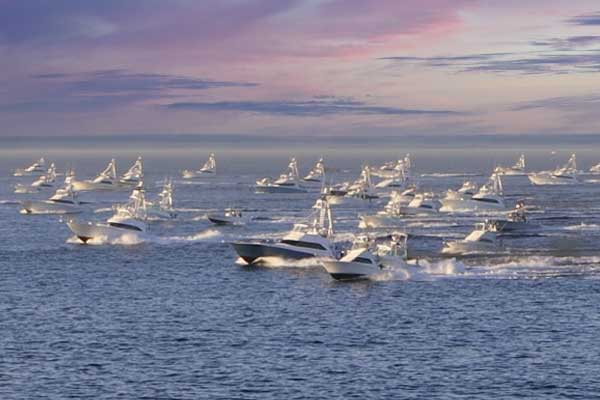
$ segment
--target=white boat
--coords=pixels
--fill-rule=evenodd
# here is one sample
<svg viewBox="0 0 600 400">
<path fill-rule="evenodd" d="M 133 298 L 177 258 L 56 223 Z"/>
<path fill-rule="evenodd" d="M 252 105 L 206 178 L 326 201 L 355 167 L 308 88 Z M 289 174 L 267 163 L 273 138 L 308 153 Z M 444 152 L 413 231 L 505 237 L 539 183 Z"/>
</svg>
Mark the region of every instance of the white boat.
<svg viewBox="0 0 600 400">
<path fill-rule="evenodd" d="M 309 218 L 308 224 L 296 224 L 291 232 L 284 236 L 281 240 L 273 242 L 267 241 L 241 241 L 231 243 L 238 255 L 248 264 L 260 263 L 264 257 L 274 257 L 280 259 L 295 260 L 311 258 L 336 258 L 337 253 L 333 241 L 333 222 L 329 203 L 324 199 L 319 199 L 313 207 L 313 213 Z"/>
<path fill-rule="evenodd" d="M 442 251 L 443 254 L 458 255 L 484 253 L 489 253 L 497 251 L 501 247 L 497 238 L 496 228 L 493 224 L 483 223 L 476 224 L 475 229 L 462 240 L 458 240 L 445 242 Z"/>
<path fill-rule="evenodd" d="M 260 180 L 256 181 L 255 191 L 258 193 L 304 193 L 308 191 L 300 185 L 300 180 L 296 158 L 291 158 L 287 171 L 281 175 L 277 180 L 273 181 L 269 178 L 264 178 Z"/>
<path fill-rule="evenodd" d="M 116 163 L 115 159 L 112 159 L 107 166 L 97 177 L 92 180 L 87 180 L 83 181 L 73 180 L 72 184 L 73 186 L 73 190 L 78 192 L 91 191 L 116 191 L 126 189 L 131 189 L 130 185 L 126 184 L 124 185 L 119 182 L 116 171 Z"/>
<path fill-rule="evenodd" d="M 378 168 L 379 171 L 397 171 L 400 169 L 406 169 L 410 170 L 412 166 L 411 157 L 410 159 L 410 154 L 406 154 L 404 158 L 399 159 L 396 161 L 387 162 Z"/>
<path fill-rule="evenodd" d="M 125 186 L 130 185 L 128 186 L 134 187 L 140 184 L 143 180 L 143 163 L 142 158 L 143 157 L 139 156 L 133 165 L 123 174 L 119 180 L 119 184 Z"/>
<path fill-rule="evenodd" d="M 508 212 L 506 219 L 490 219 L 486 220 L 486 224 L 494 226 L 494 230 L 503 234 L 505 233 L 512 234 L 524 233 L 538 230 L 542 228 L 542 226 L 538 224 L 530 222 L 527 217 L 525 203 L 521 201 L 516 204 L 516 208 Z"/>
<path fill-rule="evenodd" d="M 210 153 L 209 158 L 203 165 L 200 169 L 196 171 L 190 170 L 186 170 L 182 171 L 182 177 L 185 179 L 191 179 L 201 177 L 209 177 L 216 176 L 217 170 L 215 157 L 214 153 Z"/>
<path fill-rule="evenodd" d="M 324 160 L 322 156 L 315 165 L 303 179 L 305 182 L 309 182 L 322 183 L 325 177 L 325 169 Z"/>
<path fill-rule="evenodd" d="M 411 271 L 422 269 L 416 264 L 408 264 L 407 259 L 406 234 L 395 233 L 388 244 L 384 245 L 376 245 L 374 241 L 367 236 L 363 235 L 356 237 L 351 250 L 339 260 L 321 260 L 321 263 L 327 272 L 336 280 L 349 280 L 366 279 L 374 277 L 384 271 L 389 270 L 403 269 Z"/>
<path fill-rule="evenodd" d="M 31 165 L 25 168 L 14 170 L 13 176 L 17 177 L 30 176 L 38 176 L 43 175 L 46 171 L 46 163 L 44 158 L 41 158 L 35 162 Z"/>
<path fill-rule="evenodd" d="M 55 164 L 51 162 L 50 166 L 44 175 L 40 176 L 39 178 L 29 185 L 17 184 L 14 191 L 16 193 L 35 193 L 43 189 L 54 188 L 56 181 L 56 171 Z"/>
<path fill-rule="evenodd" d="M 600 173 L 600 163 L 599 163 L 595 165 L 590 168 L 589 172 L 596 174 L 596 173 Z"/>
<path fill-rule="evenodd" d="M 373 185 L 371 177 L 371 168 L 366 164 L 361 171 L 360 177 L 349 187 L 347 192 L 346 197 L 349 197 L 364 200 L 369 200 L 378 199 L 379 195 L 375 191 L 374 185 Z"/>
<path fill-rule="evenodd" d="M 525 155 L 521 153 L 521 155 L 517 162 L 511 167 L 505 167 L 499 166 L 495 168 L 494 172 L 499 175 L 521 176 L 526 175 L 525 168 Z"/>
<path fill-rule="evenodd" d="M 116 240 L 128 236 L 137 237 L 147 231 L 146 220 L 146 206 L 143 188 L 141 185 L 134 189 L 127 204 L 122 206 L 115 207 L 115 214 L 104 223 L 97 223 L 89 222 L 83 223 L 72 220 L 67 221 L 67 225 L 80 241 L 86 243 L 91 240 Z"/>
<path fill-rule="evenodd" d="M 374 215 L 359 215 L 359 227 L 363 229 L 374 228 L 399 227 L 404 219 L 405 215 L 403 209 L 415 199 L 417 188 L 414 186 L 402 192 L 393 191 L 387 204 L 385 205 L 383 210 Z"/>
<path fill-rule="evenodd" d="M 248 222 L 248 218 L 243 213 L 240 209 L 232 208 L 227 208 L 221 213 L 211 213 L 207 215 L 207 219 L 211 222 L 217 225 L 244 225 Z"/>
<path fill-rule="evenodd" d="M 506 207 L 503 195 L 503 187 L 500 175 L 493 173 L 487 183 L 481 187 L 477 193 L 471 195 L 471 190 L 464 185 L 459 191 L 448 191 L 445 198 L 441 200 L 442 206 L 440 210 L 444 212 L 461 211 L 483 211 L 504 210 Z"/>
<path fill-rule="evenodd" d="M 73 214 L 83 212 L 82 203 L 78 198 L 76 193 L 72 189 L 70 182 L 72 175 L 69 173 L 65 179 L 65 186 L 59 189 L 47 200 L 43 200 L 37 201 L 33 200 L 21 201 L 22 213 L 29 214 Z"/>
<path fill-rule="evenodd" d="M 529 174 L 529 179 L 533 185 L 569 185 L 580 184 L 579 175 L 579 171 L 577 170 L 576 159 L 576 155 L 572 154 L 569 160 L 564 166 L 556 168 L 554 171 L 547 171 Z"/>
<path fill-rule="evenodd" d="M 441 205 L 439 201 L 435 199 L 434 195 L 431 193 L 421 193 L 416 195 L 410 203 L 406 206 L 400 208 L 400 213 L 403 214 L 417 215 L 422 214 L 434 214 L 439 212 Z"/>
<path fill-rule="evenodd" d="M 408 153 L 404 159 L 399 159 L 393 167 L 394 168 L 389 168 L 389 163 L 385 164 L 377 170 L 371 170 L 372 175 L 383 179 L 375 185 L 375 188 L 382 189 L 390 188 L 394 189 L 405 188 L 411 184 L 411 166 L 412 164 Z"/>
<path fill-rule="evenodd" d="M 172 181 L 169 179 L 165 181 L 162 191 L 158 195 L 158 199 L 154 201 L 150 202 L 146 201 L 146 213 L 149 218 L 170 219 L 176 218 L 177 214 L 173 206 L 173 186 Z"/>
</svg>

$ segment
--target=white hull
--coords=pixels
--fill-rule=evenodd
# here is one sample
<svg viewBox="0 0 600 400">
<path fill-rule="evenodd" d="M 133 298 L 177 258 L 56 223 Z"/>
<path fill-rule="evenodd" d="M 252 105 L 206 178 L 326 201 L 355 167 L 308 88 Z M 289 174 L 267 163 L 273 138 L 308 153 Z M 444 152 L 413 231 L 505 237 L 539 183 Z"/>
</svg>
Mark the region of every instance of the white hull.
<svg viewBox="0 0 600 400">
<path fill-rule="evenodd" d="M 51 201 L 23 201 L 21 203 L 23 208 L 22 211 L 28 214 L 72 214 L 81 213 L 83 210 L 79 205 L 62 203 L 59 203 Z"/>
<path fill-rule="evenodd" d="M 185 179 L 203 178 L 210 177 L 214 177 L 216 174 L 214 172 L 196 171 L 192 171 L 184 170 L 186 171 L 182 171 L 182 178 Z"/>
<path fill-rule="evenodd" d="M 72 181 L 72 187 L 73 191 L 77 192 L 92 191 L 115 191 L 130 190 L 134 185 L 113 183 L 112 184 L 102 183 L 96 183 L 89 181 Z"/>
<path fill-rule="evenodd" d="M 346 280 L 367 279 L 381 272 L 382 268 L 376 265 L 357 262 L 352 262 L 327 260 L 323 260 L 321 263 L 327 272 L 336 280 Z"/>
<path fill-rule="evenodd" d="M 439 210 L 434 208 L 411 207 L 410 207 L 401 207 L 400 210 L 401 213 L 407 215 L 430 215 L 439 213 Z"/>
<path fill-rule="evenodd" d="M 442 254 L 456 255 L 469 254 L 486 253 L 490 253 L 498 251 L 498 246 L 493 243 L 480 242 L 456 241 L 451 242 L 447 242 L 442 250 Z"/>
<path fill-rule="evenodd" d="M 322 260 L 321 263 L 327 272 L 336 280 L 346 280 L 367 279 L 372 278 L 385 271 L 404 272 L 409 277 L 422 271 L 421 267 L 417 265 L 408 263 L 403 259 L 396 256 L 384 256 L 379 259 L 379 265 L 351 261 L 329 260 Z"/>
<path fill-rule="evenodd" d="M 72 221 L 68 221 L 67 224 L 70 229 L 82 242 L 86 243 L 91 240 L 106 240 L 111 241 L 131 236 L 138 237 L 143 233 L 143 231 L 139 231 L 114 227 L 105 224 L 83 223 Z"/>
<path fill-rule="evenodd" d="M 576 185 L 582 183 L 577 179 L 569 179 L 557 178 L 552 175 L 548 174 L 530 174 L 528 177 L 531 183 L 535 185 Z"/>
<path fill-rule="evenodd" d="M 308 191 L 302 187 L 294 186 L 267 185 L 263 186 L 258 184 L 255 188 L 256 193 L 305 193 Z"/>
<path fill-rule="evenodd" d="M 359 227 L 363 229 L 372 228 L 384 228 L 401 227 L 403 222 L 402 216 L 376 215 L 370 215 L 368 216 L 360 216 Z"/>
<path fill-rule="evenodd" d="M 40 188 L 38 187 L 29 186 L 21 185 L 16 185 L 14 191 L 14 193 L 19 194 L 27 194 L 38 193 Z"/>
<path fill-rule="evenodd" d="M 395 189 L 401 189 L 405 187 L 406 185 L 399 181 L 395 179 L 385 179 L 375 185 L 375 188 L 382 189 L 386 188 Z"/>
<path fill-rule="evenodd" d="M 439 211 L 445 212 L 462 211 L 489 211 L 506 210 L 506 206 L 503 204 L 482 202 L 469 199 L 443 199 L 439 201 L 443 204 Z"/>
<path fill-rule="evenodd" d="M 513 170 L 509 170 L 505 171 L 502 171 L 498 172 L 497 171 L 498 175 L 507 176 L 525 176 L 528 174 L 523 171 Z"/>
<path fill-rule="evenodd" d="M 13 174 L 14 177 L 39 177 L 45 174 L 46 173 L 45 169 L 44 171 L 32 171 L 16 170 Z"/>
</svg>

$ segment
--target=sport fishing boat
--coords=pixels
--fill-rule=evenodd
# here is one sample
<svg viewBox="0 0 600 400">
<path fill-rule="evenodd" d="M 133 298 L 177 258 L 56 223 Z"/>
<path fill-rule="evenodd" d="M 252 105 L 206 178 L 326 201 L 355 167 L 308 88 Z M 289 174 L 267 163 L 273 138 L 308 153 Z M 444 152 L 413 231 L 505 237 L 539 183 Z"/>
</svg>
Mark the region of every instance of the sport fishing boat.
<svg viewBox="0 0 600 400">
<path fill-rule="evenodd" d="M 130 185 L 121 185 L 117 176 L 116 169 L 116 163 L 115 159 L 112 159 L 107 166 L 97 177 L 92 180 L 79 181 L 75 180 L 72 182 L 73 190 L 78 192 L 91 191 L 116 191 L 130 188 Z"/>
<path fill-rule="evenodd" d="M 488 253 L 497 251 L 499 247 L 501 247 L 497 238 L 497 232 L 494 224 L 484 223 L 475 224 L 475 230 L 474 230 L 462 240 L 458 240 L 445 242 L 442 251 L 443 254 L 459 255 L 481 253 Z"/>
<path fill-rule="evenodd" d="M 44 175 L 40 176 L 39 178 L 29 185 L 17 184 L 14 191 L 16 193 L 35 193 L 43 189 L 54 188 L 56 181 L 56 171 L 55 164 L 51 162 L 50 166 Z"/>
<path fill-rule="evenodd" d="M 529 179 L 533 185 L 569 185 L 580 184 L 579 175 L 579 171 L 577 170 L 576 159 L 576 155 L 572 154 L 569 160 L 564 166 L 556 168 L 554 171 L 548 171 L 530 174 Z"/>
<path fill-rule="evenodd" d="M 113 216 L 108 219 L 106 223 L 95 223 L 91 222 L 83 223 L 72 220 L 67 221 L 67 225 L 74 234 L 84 243 L 94 239 L 113 240 L 121 238 L 127 235 L 133 235 L 137 236 L 146 232 L 146 207 L 144 191 L 141 184 L 134 189 L 127 204 L 114 207 L 115 212 Z"/>
<path fill-rule="evenodd" d="M 333 242 L 333 223 L 330 206 L 325 199 L 318 199 L 313 208 L 313 213 L 309 218 L 307 224 L 296 224 L 291 232 L 278 241 L 241 241 L 231 243 L 238 255 L 248 264 L 260 263 L 261 259 L 265 257 L 275 257 L 281 259 L 289 259 L 294 260 L 312 258 L 336 258 L 336 251 Z"/>
<path fill-rule="evenodd" d="M 134 187 L 140 184 L 143 180 L 143 165 L 142 158 L 143 157 L 139 156 L 133 165 L 123 174 L 119 180 L 119 184 L 123 186 L 129 186 Z"/>
<path fill-rule="evenodd" d="M 165 181 L 165 182 L 161 191 L 158 195 L 158 200 L 151 202 L 146 201 L 146 213 L 149 218 L 170 219 L 176 218 L 177 214 L 173 206 L 173 186 L 172 181 L 169 179 Z"/>
<path fill-rule="evenodd" d="M 216 168 L 216 161 L 214 153 L 210 153 L 209 158 L 203 165 L 200 169 L 196 171 L 190 170 L 186 170 L 182 171 L 182 177 L 185 179 L 191 179 L 201 177 L 211 177 L 216 176 L 217 169 Z"/>
<path fill-rule="evenodd" d="M 520 176 L 526 175 L 525 170 L 525 155 L 521 153 L 521 155 L 517 162 L 511 167 L 505 167 L 499 166 L 495 168 L 494 172 L 499 175 Z"/>
<path fill-rule="evenodd" d="M 405 215 L 403 209 L 415 199 L 417 188 L 414 186 L 402 192 L 393 191 L 387 204 L 385 205 L 383 210 L 374 215 L 359 215 L 359 228 L 365 229 L 372 228 L 397 227 L 400 226 Z"/>
<path fill-rule="evenodd" d="M 70 183 L 72 176 L 71 174 L 67 174 L 64 187 L 60 188 L 47 200 L 42 200 L 38 201 L 32 200 L 22 201 L 22 213 L 29 214 L 72 214 L 79 213 L 83 211 L 82 205 L 84 204 L 78 198 L 76 193 L 72 191 L 72 187 Z"/>
<path fill-rule="evenodd" d="M 407 154 L 405 158 L 397 161 L 393 168 L 389 169 L 387 164 L 385 164 L 377 170 L 372 170 L 371 174 L 383 179 L 374 186 L 379 189 L 391 188 L 396 189 L 401 188 L 405 188 L 411 183 L 411 164 L 410 155 Z"/>
<path fill-rule="evenodd" d="M 43 175 L 46 171 L 46 163 L 44 158 L 41 158 L 35 162 L 31 165 L 25 168 L 14 170 L 13 176 L 17 177 L 30 176 L 38 176 Z"/>
<path fill-rule="evenodd" d="M 490 211 L 507 209 L 504 201 L 502 180 L 498 174 L 493 173 L 487 183 L 481 187 L 477 193 L 471 195 L 471 191 L 466 188 L 466 183 L 458 192 L 449 191 L 444 199 L 441 200 L 442 206 L 440 210 L 444 212 L 461 211 Z"/>
<path fill-rule="evenodd" d="M 296 158 L 291 158 L 287 171 L 281 175 L 277 180 L 273 181 L 269 178 L 264 178 L 260 180 L 256 181 L 255 191 L 258 193 L 304 193 L 308 191 L 299 184 L 300 180 Z"/>
<path fill-rule="evenodd" d="M 593 173 L 595 174 L 600 173 L 600 163 L 598 163 L 590 168 L 589 172 Z"/>
<path fill-rule="evenodd" d="M 396 161 L 392 161 L 384 163 L 384 164 L 377 169 L 380 171 L 397 171 L 402 168 L 410 169 L 412 166 L 410 155 L 411 154 L 406 154 L 404 158 L 403 159 L 399 159 Z"/>
<path fill-rule="evenodd" d="M 344 196 L 364 200 L 369 200 L 378 199 L 379 195 L 375 192 L 371 177 L 371 168 L 366 164 L 362 169 L 360 177 L 349 187 L 346 195 Z"/>
<path fill-rule="evenodd" d="M 371 278 L 378 275 L 383 271 L 390 270 L 402 269 L 413 272 L 422 269 L 416 264 L 411 264 L 407 262 L 407 235 L 403 233 L 395 233 L 391 235 L 391 240 L 386 245 L 377 245 L 375 241 L 366 235 L 360 235 L 355 238 L 352 248 L 339 260 L 328 259 L 320 261 L 326 271 L 336 280 L 354 280 Z"/>
<path fill-rule="evenodd" d="M 441 206 L 440 202 L 436 200 L 433 193 L 421 193 L 416 195 L 410 203 L 406 206 L 400 208 L 400 213 L 403 214 L 417 215 L 422 214 L 434 214 L 439 212 Z"/>
<path fill-rule="evenodd" d="M 526 205 L 521 201 L 516 204 L 515 208 L 507 213 L 506 219 L 490 219 L 486 220 L 486 224 L 494 226 L 495 231 L 501 233 L 514 233 L 529 232 L 540 229 L 540 225 L 530 222 L 527 217 L 526 212 Z"/>
<path fill-rule="evenodd" d="M 322 156 L 315 165 L 303 179 L 305 182 L 309 182 L 322 183 L 325 177 L 325 169 L 324 160 Z"/>
<path fill-rule="evenodd" d="M 243 214 L 242 210 L 235 208 L 227 208 L 221 213 L 212 213 L 207 215 L 207 219 L 211 222 L 217 225 L 245 225 L 248 221 L 247 217 Z"/>
</svg>

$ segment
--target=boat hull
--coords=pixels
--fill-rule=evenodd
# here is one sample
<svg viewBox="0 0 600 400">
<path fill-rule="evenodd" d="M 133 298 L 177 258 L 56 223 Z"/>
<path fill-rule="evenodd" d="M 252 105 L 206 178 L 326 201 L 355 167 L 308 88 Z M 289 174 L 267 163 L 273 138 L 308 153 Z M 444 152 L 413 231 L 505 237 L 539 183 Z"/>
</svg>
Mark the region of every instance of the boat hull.
<svg viewBox="0 0 600 400">
<path fill-rule="evenodd" d="M 21 201 L 22 207 L 24 212 L 28 214 L 73 214 L 80 213 L 84 210 L 78 205 L 72 205 L 64 203 L 58 203 L 50 201 Z"/>
<path fill-rule="evenodd" d="M 38 177 L 43 175 L 47 172 L 45 170 L 43 171 L 30 171 L 20 170 L 16 170 L 13 174 L 14 177 Z"/>
<path fill-rule="evenodd" d="M 298 260 L 322 256 L 308 249 L 304 250 L 295 249 L 276 243 L 265 243 L 243 242 L 235 242 L 231 244 L 240 258 L 249 264 L 259 263 L 261 258 L 270 257 L 293 260 Z"/>
<path fill-rule="evenodd" d="M 138 231 L 113 227 L 105 224 L 82 223 L 71 220 L 66 223 L 67 225 L 72 232 L 76 235 L 78 239 L 85 243 L 91 240 L 107 240 L 109 241 L 114 240 L 128 236 L 136 236 L 144 232 Z"/>
<path fill-rule="evenodd" d="M 307 191 L 306 189 L 292 186 L 283 186 L 273 185 L 263 186 L 259 185 L 255 187 L 256 193 L 306 193 Z"/>
<path fill-rule="evenodd" d="M 208 177 L 213 177 L 217 174 L 216 173 L 212 171 L 195 171 L 186 170 L 182 171 L 182 178 L 185 179 L 190 179 Z"/>
<path fill-rule="evenodd" d="M 115 184 L 97 183 L 89 181 L 72 181 L 72 187 L 73 191 L 79 192 L 92 191 L 115 191 L 130 190 L 133 186 L 129 184 Z"/>
<path fill-rule="evenodd" d="M 324 260 L 320 262 L 333 279 L 338 280 L 349 280 L 368 279 L 381 271 L 380 267 L 376 265 L 356 262 L 339 261 L 331 260 Z"/>
<path fill-rule="evenodd" d="M 530 174 L 528 177 L 531 183 L 538 186 L 547 185 L 576 185 L 581 183 L 578 179 L 564 179 L 553 177 L 552 175 L 542 174 Z"/>
<path fill-rule="evenodd" d="M 378 215 L 371 215 L 369 216 L 360 216 L 359 227 L 364 229 L 369 228 L 381 228 L 402 227 L 402 217 L 398 216 Z"/>
<path fill-rule="evenodd" d="M 241 218 L 233 218 L 220 215 L 209 214 L 208 216 L 207 214 L 207 219 L 211 222 L 217 225 L 243 225 L 245 224 L 245 220 Z"/>
<path fill-rule="evenodd" d="M 473 254 L 484 253 L 490 253 L 494 252 L 498 250 L 498 245 L 491 243 L 475 242 L 459 241 L 455 241 L 451 242 L 447 242 L 442 250 L 442 254 L 453 255 Z"/>
<path fill-rule="evenodd" d="M 442 206 L 439 211 L 445 212 L 460 211 L 484 211 L 505 210 L 506 208 L 505 204 L 495 203 L 490 203 L 477 201 L 470 199 L 442 199 L 441 202 Z"/>
</svg>

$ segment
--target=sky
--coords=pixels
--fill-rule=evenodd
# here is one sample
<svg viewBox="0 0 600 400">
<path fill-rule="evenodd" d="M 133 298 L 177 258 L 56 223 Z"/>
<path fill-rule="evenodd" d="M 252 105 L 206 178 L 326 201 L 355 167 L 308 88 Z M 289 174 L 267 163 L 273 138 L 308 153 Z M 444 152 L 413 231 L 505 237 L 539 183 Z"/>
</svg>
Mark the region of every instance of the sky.
<svg viewBox="0 0 600 400">
<path fill-rule="evenodd" d="M 596 0 L 159 0 L 0 0 L 0 136 L 159 134 L 218 134 L 359 136 L 363 135 L 600 134 L 600 2 Z"/>
</svg>

